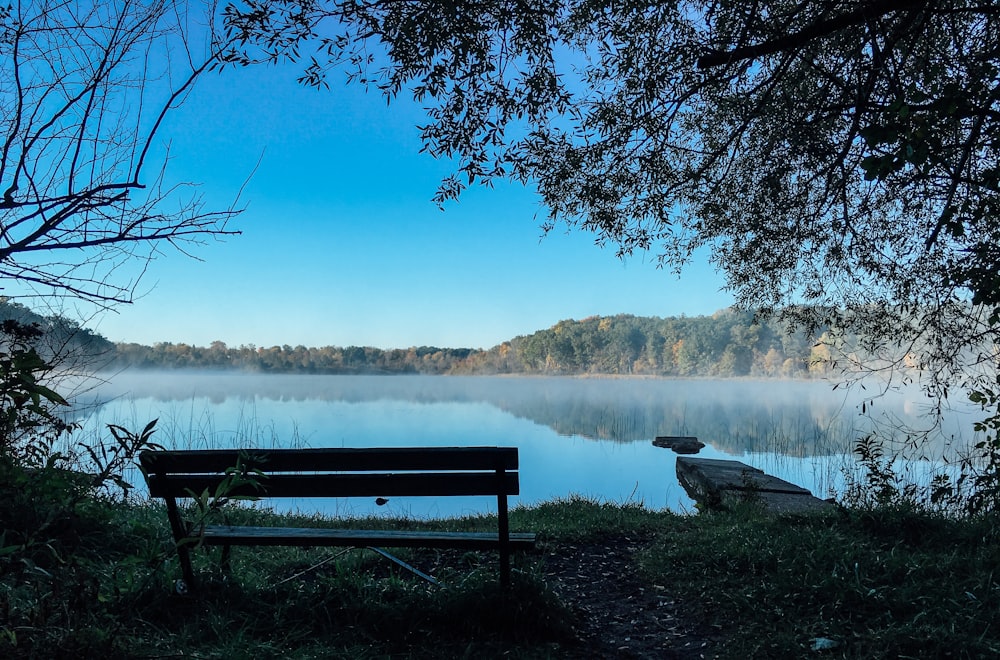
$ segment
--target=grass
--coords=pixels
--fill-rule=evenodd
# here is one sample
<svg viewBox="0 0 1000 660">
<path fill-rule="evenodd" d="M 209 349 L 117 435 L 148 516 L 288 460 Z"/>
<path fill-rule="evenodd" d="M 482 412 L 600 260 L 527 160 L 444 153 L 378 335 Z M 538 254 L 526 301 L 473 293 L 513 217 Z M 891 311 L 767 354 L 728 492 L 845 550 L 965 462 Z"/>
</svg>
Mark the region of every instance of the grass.
<svg viewBox="0 0 1000 660">
<path fill-rule="evenodd" d="M 674 530 L 648 549 L 642 560 L 650 576 L 662 576 L 679 566 L 672 583 L 697 608 L 706 623 L 727 633 L 726 655 L 734 657 L 796 657 L 805 653 L 818 638 L 834 640 L 838 657 L 991 657 L 1000 653 L 1000 591 L 995 574 L 1000 565 L 1000 549 L 996 520 L 959 521 L 910 509 L 839 510 L 828 515 L 766 516 L 752 510 L 678 520 Z"/>
<path fill-rule="evenodd" d="M 218 550 L 196 552 L 200 588 L 194 595 L 178 596 L 171 587 L 179 575 L 162 506 L 88 501 L 43 544 L 26 544 L 0 557 L 0 657 L 254 658 L 558 658 L 581 653 L 575 637 L 576 614 L 560 600 L 545 577 L 545 555 L 577 542 L 598 543 L 627 535 L 641 546 L 634 556 L 641 578 L 681 604 L 689 623 L 714 641 L 707 653 L 730 658 L 811 656 L 816 638 L 836 644 L 821 657 L 989 657 L 1000 653 L 1000 591 L 996 574 L 1000 564 L 1000 535 L 995 519 L 955 520 L 907 508 L 838 510 L 830 514 L 770 516 L 753 509 L 688 516 L 649 511 L 637 505 L 611 505 L 570 498 L 512 512 L 512 529 L 537 531 L 542 551 L 517 558 L 513 593 L 506 595 L 499 589 L 495 554 L 418 551 L 404 555 L 448 585 L 436 589 L 368 552 L 285 548 L 234 548 L 230 571 L 219 569 Z M 339 524 L 335 521 L 233 509 L 228 515 L 235 521 L 268 524 Z M 476 517 L 418 524 L 453 529 L 490 529 L 495 522 Z"/>
</svg>

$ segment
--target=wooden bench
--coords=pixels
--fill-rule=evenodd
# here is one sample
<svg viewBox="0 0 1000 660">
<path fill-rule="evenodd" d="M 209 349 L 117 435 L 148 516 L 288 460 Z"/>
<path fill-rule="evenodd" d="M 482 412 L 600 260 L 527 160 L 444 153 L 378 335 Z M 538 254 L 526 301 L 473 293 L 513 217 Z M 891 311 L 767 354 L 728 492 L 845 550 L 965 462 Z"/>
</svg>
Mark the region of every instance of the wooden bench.
<svg viewBox="0 0 1000 660">
<path fill-rule="evenodd" d="M 381 547 L 421 547 L 500 551 L 500 579 L 505 588 L 510 584 L 510 552 L 534 546 L 534 533 L 509 533 L 508 496 L 519 493 L 517 448 L 497 447 L 434 447 L 420 448 L 213 450 L 142 451 L 138 458 L 152 497 L 164 498 L 185 581 L 195 586 L 189 550 L 200 545 L 223 546 L 223 558 L 228 557 L 229 546 L 316 546 L 369 547 L 390 557 Z M 225 496 L 264 498 L 360 497 L 381 498 L 409 496 L 496 496 L 498 532 L 454 532 L 193 525 L 183 519 L 176 500 L 220 493 L 220 484 L 226 484 Z"/>
</svg>

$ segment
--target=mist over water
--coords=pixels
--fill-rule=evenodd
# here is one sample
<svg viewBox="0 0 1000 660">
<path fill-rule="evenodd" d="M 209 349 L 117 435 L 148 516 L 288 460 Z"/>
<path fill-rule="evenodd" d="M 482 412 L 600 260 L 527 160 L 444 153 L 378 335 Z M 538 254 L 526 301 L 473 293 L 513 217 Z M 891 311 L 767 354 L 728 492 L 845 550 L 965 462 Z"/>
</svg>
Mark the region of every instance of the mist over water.
<svg viewBox="0 0 1000 660">
<path fill-rule="evenodd" d="M 112 423 L 139 430 L 151 419 L 158 419 L 155 441 L 170 448 L 432 446 L 494 445 L 519 447 L 522 493 L 514 502 L 528 505 L 573 494 L 614 502 L 640 501 L 652 509 L 693 510 L 693 503 L 676 482 L 674 453 L 651 445 L 657 435 L 693 435 L 708 445 L 699 456 L 740 460 L 826 496 L 843 487 L 842 468 L 851 461 L 852 442 L 872 429 L 906 438 L 898 429 L 930 426 L 919 414 L 924 403 L 917 392 L 877 394 L 877 388 L 842 391 L 822 382 L 511 377 L 261 375 L 229 372 L 213 373 L 180 371 L 164 372 L 134 371 L 117 374 L 77 398 L 87 436 Z M 410 498 L 379 509 L 366 501 L 300 502 L 298 508 L 337 514 L 413 515 L 418 517 L 459 515 L 495 509 L 488 498 Z M 941 456 L 953 442 L 968 443 L 973 415 L 966 411 L 949 414 L 924 448 Z"/>
</svg>

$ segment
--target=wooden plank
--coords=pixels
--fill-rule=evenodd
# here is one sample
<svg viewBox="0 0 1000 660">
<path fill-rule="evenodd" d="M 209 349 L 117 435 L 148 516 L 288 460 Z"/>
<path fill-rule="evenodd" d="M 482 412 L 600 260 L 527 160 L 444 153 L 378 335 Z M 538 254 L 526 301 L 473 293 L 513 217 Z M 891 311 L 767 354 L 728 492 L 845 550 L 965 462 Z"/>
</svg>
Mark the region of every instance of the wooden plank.
<svg viewBox="0 0 1000 660">
<path fill-rule="evenodd" d="M 687 479 L 695 478 L 713 490 L 753 490 L 759 492 L 769 492 L 799 494 L 810 494 L 808 490 L 768 474 L 758 469 L 736 461 L 711 459 L 677 458 L 678 470 L 686 472 Z"/>
<path fill-rule="evenodd" d="M 259 480 L 259 488 L 247 485 L 232 489 L 227 495 L 265 497 L 357 497 L 513 495 L 519 492 L 518 474 L 514 472 L 476 472 L 404 473 L 395 474 L 292 474 L 272 475 Z M 198 475 L 194 474 L 170 475 L 150 474 L 147 480 L 151 497 L 191 497 L 206 491 L 213 495 L 226 477 L 219 475 Z"/>
<path fill-rule="evenodd" d="M 202 536 L 194 535 L 190 538 L 200 538 L 205 545 L 265 546 L 347 546 L 364 547 L 369 546 L 477 549 L 497 549 L 500 543 L 499 534 L 492 532 L 458 532 L 296 528 L 224 526 L 207 526 Z M 511 548 L 526 549 L 535 545 L 536 537 L 535 533 L 510 533 Z"/>
<path fill-rule="evenodd" d="M 406 448 L 371 448 L 349 449 L 342 448 L 302 449 L 262 449 L 142 451 L 138 457 L 147 473 L 220 473 L 235 466 L 239 458 L 245 467 L 261 469 L 266 472 L 356 471 L 489 470 L 518 470 L 518 453 L 516 447 L 410 447 Z"/>
<path fill-rule="evenodd" d="M 810 511 L 828 511 L 835 505 L 831 502 L 808 494 L 766 492 L 754 495 L 766 510 L 773 513 L 790 513 Z"/>
<path fill-rule="evenodd" d="M 801 511 L 828 507 L 829 503 L 815 497 L 806 489 L 768 474 L 756 468 L 737 461 L 725 460 L 678 457 L 676 467 L 678 480 L 688 494 L 700 504 L 710 508 L 722 506 L 751 497 L 762 504 L 767 510 L 775 512 Z"/>
</svg>

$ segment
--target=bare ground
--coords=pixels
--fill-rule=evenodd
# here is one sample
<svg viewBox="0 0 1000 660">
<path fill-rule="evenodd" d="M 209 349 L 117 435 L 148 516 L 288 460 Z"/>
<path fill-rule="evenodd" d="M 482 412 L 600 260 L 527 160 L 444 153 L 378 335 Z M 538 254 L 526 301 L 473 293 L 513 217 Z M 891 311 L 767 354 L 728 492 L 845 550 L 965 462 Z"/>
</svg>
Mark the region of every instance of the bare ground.
<svg viewBox="0 0 1000 660">
<path fill-rule="evenodd" d="M 547 545 L 544 549 L 543 569 L 548 583 L 561 599 L 577 616 L 578 647 L 570 658 L 670 659 L 709 658 L 714 656 L 717 637 L 703 627 L 686 607 L 672 595 L 669 584 L 651 584 L 638 573 L 634 555 L 649 539 L 625 536 L 605 538 L 593 543 Z"/>
</svg>

